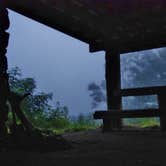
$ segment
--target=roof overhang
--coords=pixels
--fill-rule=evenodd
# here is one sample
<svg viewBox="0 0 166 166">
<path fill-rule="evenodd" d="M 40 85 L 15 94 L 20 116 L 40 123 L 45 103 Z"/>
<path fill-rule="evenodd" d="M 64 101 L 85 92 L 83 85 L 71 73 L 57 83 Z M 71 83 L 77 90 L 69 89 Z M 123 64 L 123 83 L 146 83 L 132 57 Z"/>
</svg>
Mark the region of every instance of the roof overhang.
<svg viewBox="0 0 166 166">
<path fill-rule="evenodd" d="M 89 44 L 91 53 L 92 52 L 104 50 L 115 50 L 123 53 L 156 48 L 162 47 L 166 46 L 166 0 L 8 0 L 8 8 L 12 9 L 12 10 L 21 14 L 53 28 Z"/>
</svg>

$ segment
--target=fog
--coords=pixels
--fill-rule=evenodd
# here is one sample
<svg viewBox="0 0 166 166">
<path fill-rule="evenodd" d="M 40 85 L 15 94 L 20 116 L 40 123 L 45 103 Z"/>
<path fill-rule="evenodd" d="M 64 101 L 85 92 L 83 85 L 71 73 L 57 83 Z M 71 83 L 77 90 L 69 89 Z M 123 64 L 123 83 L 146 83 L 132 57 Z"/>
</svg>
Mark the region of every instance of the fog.
<svg viewBox="0 0 166 166">
<path fill-rule="evenodd" d="M 70 37 L 55 30 L 34 21 L 15 13 L 10 10 L 10 17 L 11 25 L 9 30 L 10 34 L 10 41 L 8 51 L 9 70 L 10 69 L 15 66 L 18 66 L 22 71 L 24 77 L 33 77 L 37 81 L 38 91 L 53 92 L 54 96 L 54 104 L 59 100 L 62 105 L 66 105 L 69 109 L 71 115 L 76 115 L 80 113 L 85 113 L 92 112 L 91 105 L 91 100 L 88 93 L 87 88 L 88 84 L 92 82 L 100 82 L 104 77 L 104 52 L 101 52 L 93 54 L 89 53 L 88 45 L 80 41 Z"/>
</svg>

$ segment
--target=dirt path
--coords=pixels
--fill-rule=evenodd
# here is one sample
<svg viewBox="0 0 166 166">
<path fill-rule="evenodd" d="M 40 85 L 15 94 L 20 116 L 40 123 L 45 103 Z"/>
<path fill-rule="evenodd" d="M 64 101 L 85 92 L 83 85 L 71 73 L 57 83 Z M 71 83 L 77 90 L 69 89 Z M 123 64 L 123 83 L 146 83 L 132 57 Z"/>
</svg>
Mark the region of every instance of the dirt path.
<svg viewBox="0 0 166 166">
<path fill-rule="evenodd" d="M 69 150 L 57 152 L 45 153 L 14 151 L 9 152 L 7 151 L 0 152 L 0 162 L 3 162 L 2 166 L 8 166 L 6 165 L 15 166 L 56 166 L 60 164 L 60 166 L 100 166 L 104 165 L 117 166 L 166 166 L 166 133 L 154 132 L 121 132 L 107 133 L 103 133 L 99 130 L 95 130 L 91 131 L 65 134 L 64 137 L 73 144 L 73 148 Z"/>
</svg>

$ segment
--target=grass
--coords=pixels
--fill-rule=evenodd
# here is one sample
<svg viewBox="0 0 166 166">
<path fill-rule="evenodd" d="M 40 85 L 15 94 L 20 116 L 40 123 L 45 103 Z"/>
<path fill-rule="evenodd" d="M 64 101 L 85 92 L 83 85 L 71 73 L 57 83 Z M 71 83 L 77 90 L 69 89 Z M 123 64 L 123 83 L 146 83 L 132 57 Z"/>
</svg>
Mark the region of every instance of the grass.
<svg viewBox="0 0 166 166">
<path fill-rule="evenodd" d="M 53 127 L 50 128 L 50 131 L 54 134 L 62 134 L 71 132 L 88 131 L 86 130 L 96 129 L 102 126 L 102 123 L 96 123 L 93 121 L 86 121 L 82 122 L 78 121 L 72 122 L 72 121 L 66 126 L 57 128 Z M 151 128 L 158 127 L 160 126 L 159 119 L 157 118 L 135 118 L 133 119 L 125 119 L 123 120 L 123 124 L 124 126 L 140 128 Z"/>
<path fill-rule="evenodd" d="M 140 128 L 149 128 L 147 127 L 151 128 L 158 127 L 160 126 L 159 119 L 157 118 L 135 118 L 133 119 L 125 119 L 123 120 L 123 124 L 126 126 Z M 74 132 L 85 131 L 93 129 L 97 129 L 97 128 L 101 127 L 101 123 L 82 123 L 76 122 L 78 123 L 71 123 L 70 125 L 63 128 L 56 129 L 52 129 L 54 133 L 59 134 L 63 134 L 67 132 Z"/>
<path fill-rule="evenodd" d="M 32 119 L 33 124 L 38 128 L 46 132 L 46 133 L 57 134 L 63 134 L 67 132 L 74 132 L 85 131 L 98 128 L 101 126 L 101 122 L 100 124 L 97 120 L 96 122 L 91 115 L 82 115 L 80 116 L 73 118 L 75 119 L 69 118 L 58 118 L 50 120 L 45 120 L 44 118 L 40 118 L 36 120 Z"/>
<path fill-rule="evenodd" d="M 100 126 L 91 126 L 86 125 L 82 126 L 70 126 L 65 128 L 59 129 L 53 129 L 53 133 L 58 134 L 62 134 L 66 133 L 73 132 L 85 131 L 98 128 Z"/>
<path fill-rule="evenodd" d="M 88 124 L 78 124 L 72 123 L 67 126 L 59 128 L 54 128 L 54 127 L 47 129 L 49 130 L 44 129 L 44 131 L 48 132 L 49 134 L 49 132 L 53 134 L 59 134 L 57 135 L 61 134 L 74 132 L 85 131 L 98 128 L 99 127 L 101 127 L 97 124 L 90 124 L 92 125 Z"/>
<path fill-rule="evenodd" d="M 124 119 L 123 124 L 124 122 L 124 125 L 132 127 L 144 128 L 151 127 L 158 127 L 160 126 L 159 119 L 157 118 L 136 118 L 132 119 Z"/>
<path fill-rule="evenodd" d="M 78 117 L 72 118 L 66 117 L 68 118 L 61 117 L 54 119 L 47 120 L 44 118 L 38 118 L 37 120 L 33 119 L 32 119 L 34 123 L 35 126 L 40 128 L 49 133 L 54 134 L 62 134 L 71 132 L 88 131 L 86 130 L 96 129 L 102 126 L 102 121 L 98 121 L 94 120 L 92 115 L 90 114 L 88 115 L 79 115 Z M 123 120 L 123 124 L 124 126 L 140 128 L 145 128 L 149 127 L 151 128 L 158 127 L 160 126 L 158 118 L 136 118 L 132 119 L 125 119 Z"/>
</svg>

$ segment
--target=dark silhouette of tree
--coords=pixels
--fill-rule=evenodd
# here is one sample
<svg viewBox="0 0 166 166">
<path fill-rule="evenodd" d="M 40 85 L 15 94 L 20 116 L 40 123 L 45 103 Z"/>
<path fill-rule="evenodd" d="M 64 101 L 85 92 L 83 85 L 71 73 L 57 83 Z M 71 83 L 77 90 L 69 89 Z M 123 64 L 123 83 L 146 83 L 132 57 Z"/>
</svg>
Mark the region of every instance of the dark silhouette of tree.
<svg viewBox="0 0 166 166">
<path fill-rule="evenodd" d="M 93 82 L 94 83 L 89 84 L 88 89 L 89 92 L 90 90 L 90 96 L 92 99 L 92 108 L 96 108 L 97 107 L 99 103 L 104 102 L 106 101 L 106 97 L 103 91 L 104 91 L 106 90 L 105 81 L 102 81 L 100 85 L 97 84 Z"/>
</svg>

